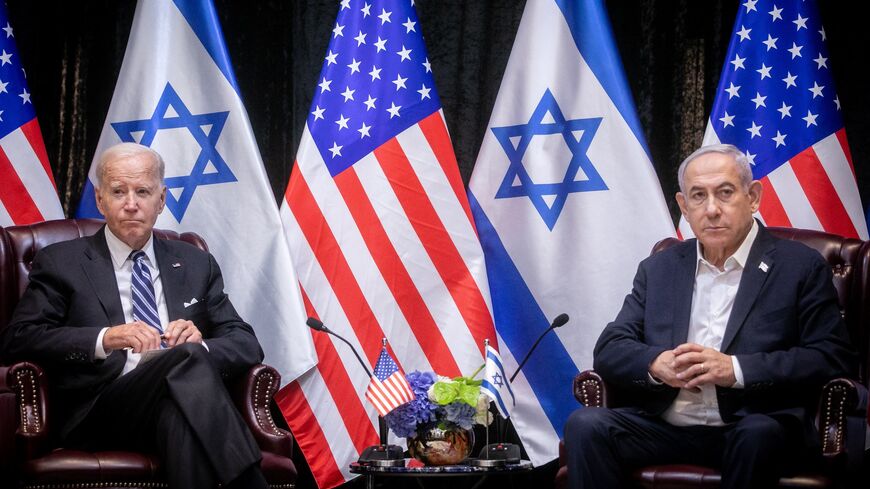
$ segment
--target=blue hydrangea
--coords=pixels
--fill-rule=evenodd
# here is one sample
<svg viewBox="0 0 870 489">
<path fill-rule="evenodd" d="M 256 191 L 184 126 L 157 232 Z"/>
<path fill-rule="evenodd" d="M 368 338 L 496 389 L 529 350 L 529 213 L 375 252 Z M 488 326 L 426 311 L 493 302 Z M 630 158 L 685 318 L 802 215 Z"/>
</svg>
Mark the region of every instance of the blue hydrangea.
<svg viewBox="0 0 870 489">
<path fill-rule="evenodd" d="M 474 421 L 473 419 L 476 413 L 476 409 L 473 407 L 463 402 L 455 402 L 442 406 L 444 414 L 444 420 L 455 424 L 464 429 L 471 429 Z"/>
<path fill-rule="evenodd" d="M 431 385 L 437 380 L 434 373 L 414 371 L 405 375 L 408 382 L 417 399 L 396 408 L 384 417 L 390 429 L 399 437 L 412 437 L 417 435 L 417 424 L 436 422 L 438 418 L 439 407 L 430 401 L 427 393 Z"/>
</svg>

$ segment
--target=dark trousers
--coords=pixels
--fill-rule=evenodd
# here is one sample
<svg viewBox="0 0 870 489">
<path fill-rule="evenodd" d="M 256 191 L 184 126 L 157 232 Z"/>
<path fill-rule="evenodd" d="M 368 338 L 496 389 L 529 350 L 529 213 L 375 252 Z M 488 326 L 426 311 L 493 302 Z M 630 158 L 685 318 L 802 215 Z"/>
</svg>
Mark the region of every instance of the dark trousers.
<svg viewBox="0 0 870 489">
<path fill-rule="evenodd" d="M 802 439 L 802 430 L 797 421 L 790 418 L 780 419 L 760 414 L 748 415 L 736 423 L 721 427 L 694 426 L 690 427 L 675 427 L 656 417 L 641 415 L 629 408 L 581 408 L 570 415 L 565 431 L 569 480 L 571 489 L 631 487 L 630 479 L 634 470 L 647 465 L 678 464 L 702 465 L 722 470 L 722 488 L 741 489 L 775 487 L 779 478 L 798 460 L 805 460 L 807 450 Z"/>
<path fill-rule="evenodd" d="M 208 352 L 199 344 L 183 344 L 169 350 L 114 381 L 101 392 L 98 399 L 82 422 L 72 430 L 67 440 L 69 445 L 92 450 L 125 449 L 158 453 L 171 488 L 214 488 L 219 483 L 233 487 L 267 487 L 259 468 L 261 453 L 245 423 L 234 406 L 216 369 L 208 357 Z"/>
</svg>

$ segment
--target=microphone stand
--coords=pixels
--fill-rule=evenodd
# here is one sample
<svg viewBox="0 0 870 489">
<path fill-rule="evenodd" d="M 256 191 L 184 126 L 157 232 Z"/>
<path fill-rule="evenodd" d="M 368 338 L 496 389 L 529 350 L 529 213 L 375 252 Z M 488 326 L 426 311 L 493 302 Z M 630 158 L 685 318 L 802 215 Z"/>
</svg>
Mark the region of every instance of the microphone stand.
<svg viewBox="0 0 870 489">
<path fill-rule="evenodd" d="M 520 449 L 518 445 L 512 443 L 500 442 L 499 443 L 487 444 L 481 451 L 475 464 L 482 466 L 499 466 L 499 464 L 512 463 L 520 463 Z M 562 326 L 568 322 L 569 318 L 568 314 L 562 313 L 555 318 L 550 325 L 537 339 L 518 366 L 516 370 L 508 380 L 512 383 L 516 377 L 538 346 L 544 337 L 551 331 Z M 508 420 L 503 420 L 499 415 L 498 429 L 501 439 L 504 439 Z"/>
<path fill-rule="evenodd" d="M 388 428 L 385 419 L 379 415 L 378 417 L 379 433 L 379 445 L 370 446 L 365 448 L 358 459 L 358 463 L 362 464 L 378 466 L 404 466 L 404 458 L 403 449 L 397 445 L 388 445 L 387 440 Z M 305 322 L 311 329 L 329 334 L 337 338 L 347 344 L 370 379 L 373 375 L 352 344 L 344 338 L 328 328 L 319 320 L 310 316 Z"/>
</svg>

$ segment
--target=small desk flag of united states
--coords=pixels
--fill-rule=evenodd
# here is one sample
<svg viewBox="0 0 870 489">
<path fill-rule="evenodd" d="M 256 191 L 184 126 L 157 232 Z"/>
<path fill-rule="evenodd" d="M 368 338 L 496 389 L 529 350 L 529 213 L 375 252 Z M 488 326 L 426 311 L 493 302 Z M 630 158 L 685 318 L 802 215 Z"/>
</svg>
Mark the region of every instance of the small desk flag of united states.
<svg viewBox="0 0 870 489">
<path fill-rule="evenodd" d="M 416 398 L 402 373 L 388 352 L 386 348 L 383 348 L 379 357 L 365 395 L 372 403 L 380 415 L 384 416 L 396 408 Z"/>
<path fill-rule="evenodd" d="M 731 143 L 744 151 L 752 166 L 753 174 L 764 185 L 759 217 L 768 225 L 820 230 L 848 237 L 868 238 L 867 226 L 862 208 L 841 112 L 840 101 L 835 89 L 826 42 L 827 37 L 815 0 L 744 0 L 739 10 L 703 144 Z M 692 236 L 691 231 L 685 220 L 681 220 L 680 232 L 683 237 Z"/>
<path fill-rule="evenodd" d="M 0 226 L 23 225 L 50 219 L 59 219 L 64 217 L 34 108 L 25 78 L 25 72 L 17 51 L 13 29 L 9 21 L 5 3 L 0 1 L 0 52 L 0 140 Z"/>
</svg>

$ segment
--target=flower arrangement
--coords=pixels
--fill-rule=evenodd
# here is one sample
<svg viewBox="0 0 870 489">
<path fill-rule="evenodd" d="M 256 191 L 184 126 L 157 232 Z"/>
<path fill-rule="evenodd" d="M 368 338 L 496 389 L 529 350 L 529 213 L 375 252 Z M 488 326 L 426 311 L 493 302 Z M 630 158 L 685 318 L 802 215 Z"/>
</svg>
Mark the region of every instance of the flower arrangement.
<svg viewBox="0 0 870 489">
<path fill-rule="evenodd" d="M 436 427 L 445 430 L 456 427 L 468 430 L 475 424 L 488 426 L 492 419 L 488 411 L 489 399 L 480 392 L 481 380 L 476 380 L 472 377 L 458 377 L 452 378 L 437 376 L 431 372 L 414 371 L 406 374 L 406 380 L 417 398 L 400 406 L 385 416 L 388 427 L 398 436 L 408 438 L 416 437 L 429 428 Z"/>
</svg>

